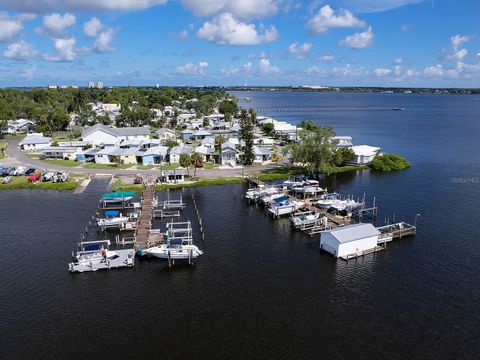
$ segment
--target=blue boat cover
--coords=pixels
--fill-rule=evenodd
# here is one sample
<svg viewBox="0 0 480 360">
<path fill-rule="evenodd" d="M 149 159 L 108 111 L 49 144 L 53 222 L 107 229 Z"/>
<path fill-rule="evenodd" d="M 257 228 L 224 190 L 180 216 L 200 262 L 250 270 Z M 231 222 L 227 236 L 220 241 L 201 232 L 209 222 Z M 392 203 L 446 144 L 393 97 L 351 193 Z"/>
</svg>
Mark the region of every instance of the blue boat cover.
<svg viewBox="0 0 480 360">
<path fill-rule="evenodd" d="M 281 196 L 283 197 L 276 198 L 274 199 L 275 203 L 279 203 L 283 201 L 288 200 L 288 197 L 286 196 Z"/>
<path fill-rule="evenodd" d="M 84 251 L 90 251 L 99 250 L 101 246 L 99 245 L 101 244 L 89 244 L 84 246 Z"/>
<path fill-rule="evenodd" d="M 107 210 L 109 211 L 105 211 L 105 216 L 108 217 L 115 217 L 119 215 L 120 213 L 119 211 L 113 210 Z"/>
<path fill-rule="evenodd" d="M 105 194 L 102 197 L 102 199 L 112 199 L 117 198 L 132 197 L 136 195 L 136 193 L 134 192 L 123 192 L 119 191 L 117 192 L 113 192 Z"/>
</svg>

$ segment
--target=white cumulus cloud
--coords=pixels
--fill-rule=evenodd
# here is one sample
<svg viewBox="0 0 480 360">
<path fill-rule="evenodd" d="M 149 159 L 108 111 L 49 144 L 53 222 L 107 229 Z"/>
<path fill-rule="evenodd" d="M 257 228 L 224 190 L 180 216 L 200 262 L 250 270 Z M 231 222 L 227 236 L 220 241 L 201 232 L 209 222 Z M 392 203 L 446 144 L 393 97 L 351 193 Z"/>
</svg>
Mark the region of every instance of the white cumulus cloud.
<svg viewBox="0 0 480 360">
<path fill-rule="evenodd" d="M 9 15 L 3 12 L 0 12 L 0 42 L 8 42 L 12 41 L 18 37 L 22 31 L 23 27 L 22 23 L 20 19 L 10 17 Z"/>
<path fill-rule="evenodd" d="M 304 58 L 311 50 L 313 46 L 311 43 L 306 42 L 300 45 L 296 43 L 291 44 L 288 49 L 289 53 L 296 56 L 298 58 Z"/>
<path fill-rule="evenodd" d="M 68 12 L 62 15 L 58 13 L 53 13 L 49 15 L 45 15 L 43 18 L 43 23 L 41 27 L 34 29 L 39 34 L 44 35 L 51 36 L 55 38 L 68 38 L 67 29 L 74 25 L 76 22 L 76 16 Z"/>
<path fill-rule="evenodd" d="M 369 47 L 373 44 L 374 40 L 374 34 L 370 26 L 366 31 L 362 32 L 356 33 L 347 37 L 340 41 L 340 45 L 344 47 L 356 48 L 357 49 L 365 48 Z"/>
<path fill-rule="evenodd" d="M 462 48 L 452 54 L 447 56 L 447 59 L 451 61 L 463 61 L 464 59 L 468 54 L 468 50 L 464 48 Z"/>
<path fill-rule="evenodd" d="M 383 77 L 391 74 L 392 72 L 392 70 L 387 68 L 377 68 L 375 69 L 374 70 L 374 75 L 378 77 Z"/>
<path fill-rule="evenodd" d="M 437 76 L 442 76 L 444 73 L 444 69 L 443 65 L 437 64 L 438 65 L 428 67 L 423 70 L 424 75 L 432 77 Z"/>
<path fill-rule="evenodd" d="M 278 6 L 279 0 L 241 0 L 243 1 L 235 0 L 182 0 L 182 3 L 185 8 L 190 11 L 196 16 L 209 16 L 227 12 L 232 14 L 237 18 L 247 20 L 255 18 L 261 18 L 274 15 L 278 10 Z"/>
<path fill-rule="evenodd" d="M 22 40 L 11 44 L 10 44 L 4 52 L 3 54 L 5 58 L 17 60 L 24 60 L 32 58 L 36 56 L 37 52 L 32 45 Z"/>
<path fill-rule="evenodd" d="M 231 67 L 227 69 L 222 69 L 221 68 L 220 73 L 224 75 L 231 76 L 249 75 L 251 72 L 252 68 L 252 64 L 253 63 L 249 62 L 240 67 Z"/>
<path fill-rule="evenodd" d="M 209 67 L 207 62 L 200 62 L 197 64 L 189 63 L 182 66 L 178 66 L 176 69 L 176 73 L 179 74 L 200 75 L 204 74 L 205 70 Z"/>
<path fill-rule="evenodd" d="M 317 13 L 307 22 L 307 27 L 312 31 L 316 33 L 326 33 L 329 29 L 334 28 L 362 27 L 366 26 L 365 22 L 358 19 L 348 10 L 340 10 L 338 15 L 336 15 L 333 9 L 328 5 L 324 5 L 326 6 L 321 7 Z"/>
<path fill-rule="evenodd" d="M 450 38 L 450 40 L 453 50 L 456 51 L 458 50 L 461 44 L 466 43 L 472 40 L 473 38 L 473 36 L 469 35 L 455 35 Z"/>
<path fill-rule="evenodd" d="M 52 55 L 46 54 L 42 58 L 47 61 L 60 62 L 64 61 L 69 62 L 74 61 L 76 56 L 75 47 L 76 41 L 73 37 L 69 39 L 53 39 L 53 44 L 56 54 Z"/>
<path fill-rule="evenodd" d="M 111 42 L 113 41 L 114 30 L 111 28 L 109 28 L 99 34 L 94 43 L 94 49 L 98 52 L 111 52 L 116 50 L 111 46 Z"/>
<path fill-rule="evenodd" d="M 143 10 L 155 6 L 165 4 L 168 0 L 21 0 L 0 0 L 0 7 L 21 11 L 40 13 L 50 11 L 53 9 L 60 10 L 79 10 L 92 11 L 96 10 L 115 11 L 132 11 Z"/>
<path fill-rule="evenodd" d="M 273 75 L 281 73 L 280 69 L 277 67 L 271 64 L 269 60 L 265 59 L 261 59 L 259 62 L 259 70 L 262 75 Z"/>
<path fill-rule="evenodd" d="M 197 33 L 197 37 L 208 41 L 223 45 L 253 45 L 271 42 L 277 39 L 278 33 L 274 25 L 267 28 L 265 28 L 260 24 L 258 31 L 255 24 L 249 24 L 239 21 L 230 13 L 223 13 L 213 19 L 204 23 Z"/>
<path fill-rule="evenodd" d="M 98 18 L 94 17 L 92 19 L 84 23 L 83 28 L 84 33 L 86 37 L 92 38 L 96 38 L 99 34 L 102 29 L 103 29 L 103 24 Z"/>
</svg>

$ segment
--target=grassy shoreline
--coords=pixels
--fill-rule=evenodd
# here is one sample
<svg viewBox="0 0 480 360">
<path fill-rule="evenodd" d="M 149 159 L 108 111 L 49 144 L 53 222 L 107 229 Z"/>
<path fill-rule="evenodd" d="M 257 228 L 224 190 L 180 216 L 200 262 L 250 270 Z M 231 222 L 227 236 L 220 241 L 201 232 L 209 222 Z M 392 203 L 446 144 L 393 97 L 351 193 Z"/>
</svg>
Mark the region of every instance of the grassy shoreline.
<svg viewBox="0 0 480 360">
<path fill-rule="evenodd" d="M 71 181 L 54 183 L 50 182 L 41 182 L 33 183 L 29 183 L 26 176 L 15 176 L 17 177 L 12 177 L 12 181 L 7 184 L 0 184 L 0 190 L 30 189 L 56 190 L 62 191 L 69 190 L 75 190 L 81 180 L 82 179 L 71 179 Z"/>
</svg>

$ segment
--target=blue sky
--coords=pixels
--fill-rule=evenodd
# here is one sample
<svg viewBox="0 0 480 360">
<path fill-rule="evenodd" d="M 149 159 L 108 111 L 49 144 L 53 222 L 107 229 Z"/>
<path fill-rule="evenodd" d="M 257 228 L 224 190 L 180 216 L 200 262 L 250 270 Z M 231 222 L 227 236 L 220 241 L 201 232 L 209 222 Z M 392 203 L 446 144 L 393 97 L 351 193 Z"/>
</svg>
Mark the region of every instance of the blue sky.
<svg viewBox="0 0 480 360">
<path fill-rule="evenodd" d="M 0 86 L 86 85 L 88 81 L 102 81 L 107 85 L 289 85 L 480 87 L 480 2 L 476 0 L 333 0 L 329 1 L 267 0 L 0 0 Z"/>
</svg>

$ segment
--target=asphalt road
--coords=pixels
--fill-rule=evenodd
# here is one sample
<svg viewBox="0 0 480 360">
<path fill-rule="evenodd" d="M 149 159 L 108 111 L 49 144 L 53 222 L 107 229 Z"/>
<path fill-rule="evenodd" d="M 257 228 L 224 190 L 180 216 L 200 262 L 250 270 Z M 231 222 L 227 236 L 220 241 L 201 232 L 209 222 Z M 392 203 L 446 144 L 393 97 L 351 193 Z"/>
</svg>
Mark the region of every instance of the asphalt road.
<svg viewBox="0 0 480 360">
<path fill-rule="evenodd" d="M 155 176 L 159 176 L 159 169 L 146 170 L 134 169 L 96 169 L 77 167 L 67 167 L 48 164 L 39 160 L 33 159 L 26 155 L 18 146 L 22 138 L 12 138 L 7 140 L 8 144 L 6 151 L 7 157 L 0 161 L 6 166 L 11 166 L 16 167 L 20 166 L 31 167 L 42 170 L 61 171 L 66 171 L 73 173 L 95 175 L 133 175 L 138 174 Z M 237 176 L 258 173 L 266 169 L 270 169 L 287 165 L 287 160 L 283 159 L 281 162 L 252 167 L 243 168 L 221 169 L 197 169 L 196 176 L 203 178 L 234 177 Z"/>
</svg>

